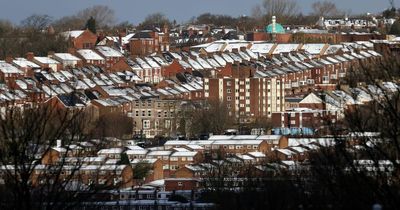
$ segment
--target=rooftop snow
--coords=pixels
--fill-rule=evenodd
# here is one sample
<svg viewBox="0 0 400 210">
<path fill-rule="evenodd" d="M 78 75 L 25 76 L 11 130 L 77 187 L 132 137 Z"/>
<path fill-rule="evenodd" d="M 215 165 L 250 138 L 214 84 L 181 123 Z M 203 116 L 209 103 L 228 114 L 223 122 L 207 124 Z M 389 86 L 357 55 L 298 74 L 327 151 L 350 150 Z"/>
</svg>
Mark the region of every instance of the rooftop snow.
<svg viewBox="0 0 400 210">
<path fill-rule="evenodd" d="M 104 56 L 107 57 L 123 57 L 123 54 L 120 52 L 110 47 L 106 46 L 97 46 L 96 49 L 97 50 Z"/>
<path fill-rule="evenodd" d="M 271 43 L 259 42 L 254 42 L 250 49 L 252 52 L 262 54 L 268 54 L 274 46 L 276 44 Z"/>
<path fill-rule="evenodd" d="M 0 71 L 6 74 L 23 74 L 23 71 L 20 70 L 14 66 L 10 64 L 5 62 L 6 61 L 0 61 Z"/>
<path fill-rule="evenodd" d="M 325 46 L 327 44 L 305 44 L 300 48 L 303 50 L 304 50 L 309 53 L 313 55 L 319 55 Z"/>
<path fill-rule="evenodd" d="M 294 51 L 296 51 L 299 46 L 299 44 L 278 44 L 274 51 L 273 50 L 273 54 L 288 53 Z"/>
<path fill-rule="evenodd" d="M 74 31 L 69 31 L 63 32 L 60 34 L 66 38 L 70 38 L 68 37 L 74 38 L 78 37 L 85 31 L 83 30 L 72 30 Z"/>
<path fill-rule="evenodd" d="M 47 57 L 34 57 L 35 60 L 43 64 L 59 64 L 59 62 L 51 58 Z"/>
<path fill-rule="evenodd" d="M 104 58 L 102 57 L 94 51 L 90 49 L 81 49 L 76 52 L 78 53 L 86 60 L 104 60 Z"/>
<path fill-rule="evenodd" d="M 24 58 L 17 58 L 13 60 L 13 63 L 18 66 L 25 68 L 27 67 L 34 68 L 39 68 L 41 67 L 36 64 Z"/>
<path fill-rule="evenodd" d="M 79 61 L 82 60 L 73 55 L 69 53 L 55 53 L 54 56 L 60 58 L 61 60 L 68 61 Z"/>
</svg>

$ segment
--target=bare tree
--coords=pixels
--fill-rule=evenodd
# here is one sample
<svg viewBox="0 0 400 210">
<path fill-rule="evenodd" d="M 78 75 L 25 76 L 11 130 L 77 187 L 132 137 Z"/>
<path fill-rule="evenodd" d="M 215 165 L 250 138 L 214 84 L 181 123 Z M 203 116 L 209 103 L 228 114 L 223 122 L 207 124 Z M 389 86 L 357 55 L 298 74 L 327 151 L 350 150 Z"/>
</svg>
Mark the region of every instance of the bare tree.
<svg viewBox="0 0 400 210">
<path fill-rule="evenodd" d="M 190 126 L 191 133 L 197 135 L 207 133 L 219 134 L 223 134 L 226 129 L 231 128 L 235 122 L 233 117 L 229 115 L 226 104 L 217 100 L 209 100 L 205 106 L 199 109 L 192 110 L 190 122 Z"/>
<path fill-rule="evenodd" d="M 37 31 L 46 29 L 51 23 L 52 22 L 52 18 L 51 17 L 47 15 L 42 15 L 34 14 L 30 16 L 21 21 L 21 26 L 24 28 Z"/>
<path fill-rule="evenodd" d="M 65 31 L 77 29 L 83 29 L 83 28 L 85 24 L 86 20 L 80 18 L 76 16 L 66 16 L 54 21 L 53 26 L 57 31 Z"/>
<path fill-rule="evenodd" d="M 279 22 L 285 23 L 289 23 L 295 17 L 299 14 L 299 6 L 296 0 L 263 0 L 262 4 L 256 7 L 260 7 L 262 12 L 267 20 L 269 20 L 272 16 L 276 16 Z"/>
<path fill-rule="evenodd" d="M 53 22 L 54 27 L 59 31 L 73 30 L 84 29 L 86 23 L 92 16 L 96 23 L 97 28 L 110 27 L 114 25 L 116 21 L 115 14 L 114 10 L 113 10 L 107 6 L 99 5 L 95 5 L 95 6 L 84 9 L 80 11 L 73 15 L 63 17 Z"/>
<path fill-rule="evenodd" d="M 151 29 L 155 27 L 161 28 L 165 25 L 166 25 L 170 26 L 171 24 L 170 20 L 162 13 L 158 12 L 159 13 L 156 13 L 148 15 L 142 23 L 140 23 L 138 27 L 141 29 Z"/>
<path fill-rule="evenodd" d="M 93 17 L 96 21 L 96 23 L 100 28 L 103 27 L 110 26 L 114 24 L 116 20 L 115 16 L 115 12 L 110 7 L 103 5 L 95 5 L 95 6 L 87 8 L 77 13 L 77 17 L 82 20 L 87 20 L 91 18 L 89 17 Z"/>
<path fill-rule="evenodd" d="M 96 135 L 97 139 L 98 138 L 102 136 L 113 137 L 122 138 L 126 137 L 130 138 L 133 130 L 133 125 L 132 118 L 128 117 L 122 113 L 109 113 L 103 115 L 99 117 L 96 127 L 94 131 Z"/>
<path fill-rule="evenodd" d="M 87 157 L 86 150 L 79 146 L 81 142 L 85 142 L 91 138 L 91 130 L 89 125 L 93 123 L 91 119 L 84 109 L 66 111 L 57 109 L 49 105 L 36 104 L 29 108 L 23 108 L 13 105 L 1 108 L 0 125 L 0 208 L 5 209 L 65 209 L 80 205 L 82 201 L 91 201 L 99 190 L 110 189 L 114 182 L 112 175 L 100 183 L 100 166 L 86 169 L 92 171 L 82 173 L 85 166 L 92 164 L 90 160 L 83 161 Z M 112 168 L 105 167 L 101 170 L 117 170 Z"/>
<path fill-rule="evenodd" d="M 312 14 L 319 17 L 324 16 L 337 16 L 342 14 L 342 12 L 338 10 L 335 3 L 331 1 L 319 1 L 314 3 L 313 2 L 312 7 L 313 11 Z"/>
<path fill-rule="evenodd" d="M 327 148 L 322 148 L 317 152 L 310 154 L 311 178 L 308 182 L 308 188 L 315 200 L 319 200 L 320 208 L 332 206 L 336 209 L 348 208 L 353 209 L 368 209 L 375 203 L 380 203 L 386 209 L 395 209 L 399 206 L 400 172 L 399 158 L 400 152 L 400 89 L 398 85 L 400 63 L 398 57 L 390 54 L 380 60 L 365 62 L 361 62 L 359 66 L 352 69 L 349 76 L 346 80 L 349 86 L 353 88 L 351 92 L 354 98 L 359 95 L 362 90 L 364 95 L 372 100 L 366 105 L 356 105 L 346 110 L 344 119 L 336 125 L 331 124 L 330 129 L 335 139 L 335 146 Z M 343 132 L 339 132 L 338 126 L 346 128 L 347 135 L 343 135 Z M 347 199 L 351 197 L 351 202 Z"/>
<path fill-rule="evenodd" d="M 8 20 L 0 20 L 0 35 L 6 34 L 10 32 L 14 29 L 14 25 Z"/>
</svg>

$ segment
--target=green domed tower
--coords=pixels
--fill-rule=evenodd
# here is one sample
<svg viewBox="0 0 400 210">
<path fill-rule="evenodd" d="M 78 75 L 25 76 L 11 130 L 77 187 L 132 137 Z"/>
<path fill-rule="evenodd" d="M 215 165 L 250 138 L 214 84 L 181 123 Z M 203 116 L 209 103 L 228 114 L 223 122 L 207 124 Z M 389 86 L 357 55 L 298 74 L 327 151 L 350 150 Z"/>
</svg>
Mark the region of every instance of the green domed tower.
<svg viewBox="0 0 400 210">
<path fill-rule="evenodd" d="M 285 33 L 285 30 L 281 24 L 277 23 L 276 22 L 276 18 L 274 15 L 272 18 L 272 23 L 265 27 L 265 32 L 273 34 L 280 33 Z"/>
</svg>

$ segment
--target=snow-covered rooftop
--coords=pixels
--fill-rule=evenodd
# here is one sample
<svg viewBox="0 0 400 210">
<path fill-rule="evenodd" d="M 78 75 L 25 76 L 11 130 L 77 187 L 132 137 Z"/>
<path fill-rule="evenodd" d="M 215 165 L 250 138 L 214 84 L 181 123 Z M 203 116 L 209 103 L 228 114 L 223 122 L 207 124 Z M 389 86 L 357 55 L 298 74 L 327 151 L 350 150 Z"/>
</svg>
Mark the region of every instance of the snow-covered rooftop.
<svg viewBox="0 0 400 210">
<path fill-rule="evenodd" d="M 81 50 L 77 50 L 77 53 L 81 55 L 85 60 L 104 60 L 104 58 L 102 57 L 94 51 L 90 49 L 79 49 Z"/>
</svg>

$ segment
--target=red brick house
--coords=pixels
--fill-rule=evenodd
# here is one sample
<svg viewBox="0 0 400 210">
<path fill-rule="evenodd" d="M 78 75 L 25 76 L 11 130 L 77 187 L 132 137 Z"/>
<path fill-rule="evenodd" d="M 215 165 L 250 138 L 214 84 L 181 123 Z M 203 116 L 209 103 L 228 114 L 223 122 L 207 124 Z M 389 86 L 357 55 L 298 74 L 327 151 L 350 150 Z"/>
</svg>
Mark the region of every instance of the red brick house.
<svg viewBox="0 0 400 210">
<path fill-rule="evenodd" d="M 21 78 L 24 76 L 24 72 L 21 70 L 20 70 L 14 66 L 4 61 L 0 61 L 0 81 L 4 82 L 4 83 L 9 85 L 9 86 L 13 87 L 16 79 Z"/>
<path fill-rule="evenodd" d="M 97 40 L 97 35 L 91 32 L 91 31 L 87 29 L 85 30 L 79 30 L 69 31 L 61 33 L 62 37 L 63 36 L 70 41 L 71 45 L 76 49 L 89 49 L 93 48 L 96 44 Z"/>
<path fill-rule="evenodd" d="M 141 31 L 135 34 L 130 40 L 130 52 L 133 57 L 142 56 L 146 56 L 152 53 L 157 53 L 167 51 L 169 51 L 169 35 L 168 31 L 166 27 L 164 27 L 164 31 L 162 32 L 153 31 L 149 30 Z"/>
<path fill-rule="evenodd" d="M 125 59 L 123 54 L 119 51 L 113 48 L 106 46 L 97 46 L 95 49 L 98 54 L 105 58 L 105 67 L 108 69 L 112 67 L 112 66 L 120 61 Z"/>
<path fill-rule="evenodd" d="M 196 190 L 200 188 L 200 180 L 196 178 L 167 178 L 169 179 L 165 179 L 165 191 L 184 190 Z"/>
<path fill-rule="evenodd" d="M 81 58 L 83 60 L 83 64 L 86 65 L 94 65 L 102 67 L 106 66 L 105 65 L 105 59 L 97 53 L 94 51 L 90 49 L 78 49 L 76 53 L 77 57 Z"/>
</svg>

